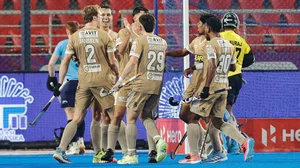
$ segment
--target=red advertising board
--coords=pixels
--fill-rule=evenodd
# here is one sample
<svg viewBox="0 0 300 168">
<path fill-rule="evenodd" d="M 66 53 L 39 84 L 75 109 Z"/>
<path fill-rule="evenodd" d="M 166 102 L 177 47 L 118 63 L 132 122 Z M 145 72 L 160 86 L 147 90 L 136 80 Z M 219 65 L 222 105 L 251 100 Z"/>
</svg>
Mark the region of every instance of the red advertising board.
<svg viewBox="0 0 300 168">
<path fill-rule="evenodd" d="M 248 136 L 255 138 L 255 151 L 258 152 L 300 152 L 300 119 L 283 119 L 277 118 L 275 119 L 248 119 L 246 124 L 242 127 L 242 131 L 248 134 Z M 244 123 L 246 119 L 239 119 L 239 123 Z"/>
<path fill-rule="evenodd" d="M 178 143 L 179 143 L 185 132 L 184 123 L 179 119 L 157 119 L 157 125 L 161 135 L 165 142 L 167 142 L 168 146 L 167 153 L 170 153 L 175 150 L 176 147 Z M 178 153 L 184 153 L 185 151 L 185 146 L 184 144 L 179 148 Z"/>
</svg>

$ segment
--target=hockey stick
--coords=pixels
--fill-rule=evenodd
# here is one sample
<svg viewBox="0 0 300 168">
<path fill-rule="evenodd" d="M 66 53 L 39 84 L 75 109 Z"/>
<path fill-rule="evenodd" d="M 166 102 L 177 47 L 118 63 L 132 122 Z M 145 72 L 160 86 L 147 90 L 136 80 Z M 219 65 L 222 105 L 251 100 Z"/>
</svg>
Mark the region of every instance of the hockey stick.
<svg viewBox="0 0 300 168">
<path fill-rule="evenodd" d="M 37 124 L 37 123 L 44 114 L 51 104 L 52 102 L 55 98 L 55 96 L 52 96 L 48 102 L 38 114 L 36 118 L 31 122 L 28 123 L 28 126 L 33 126 Z M 68 79 L 67 81 L 63 83 L 59 89 L 60 92 L 61 90 L 65 85 L 65 84 L 69 82 Z M 60 97 L 58 97 L 58 98 L 60 102 Z"/>
<path fill-rule="evenodd" d="M 189 103 L 193 101 L 194 100 L 200 100 L 202 99 L 195 96 L 192 97 L 188 97 L 190 98 L 183 99 L 177 102 L 172 102 L 174 101 L 174 97 L 170 97 L 169 100 L 169 104 L 172 106 L 177 106 L 185 103 Z M 222 92 L 227 91 L 231 89 L 231 87 L 227 87 L 229 88 L 223 88 L 218 90 L 212 91 L 214 92 L 209 92 L 210 95 Z"/>
<path fill-rule="evenodd" d="M 173 159 L 176 157 L 177 150 L 178 152 L 179 147 L 181 147 L 187 136 L 187 132 L 186 131 L 184 135 L 178 144 L 175 149 L 171 154 L 170 156 L 172 160 Z"/>
<path fill-rule="evenodd" d="M 202 159 L 203 160 L 202 156 L 205 144 L 209 131 L 209 129 L 212 123 L 210 118 L 209 120 L 209 123 L 207 128 L 206 131 L 206 132 L 203 143 L 202 144 L 200 152 L 200 156 Z"/>
<path fill-rule="evenodd" d="M 119 89 L 123 87 L 136 80 L 136 78 L 142 75 L 142 73 L 140 73 L 136 75 L 129 79 L 128 81 L 124 82 L 118 86 Z M 101 88 L 100 93 L 100 97 L 104 97 L 109 95 L 113 93 L 114 93 L 114 89 L 113 88 L 108 91 L 108 92 L 103 89 L 105 88 Z"/>
</svg>

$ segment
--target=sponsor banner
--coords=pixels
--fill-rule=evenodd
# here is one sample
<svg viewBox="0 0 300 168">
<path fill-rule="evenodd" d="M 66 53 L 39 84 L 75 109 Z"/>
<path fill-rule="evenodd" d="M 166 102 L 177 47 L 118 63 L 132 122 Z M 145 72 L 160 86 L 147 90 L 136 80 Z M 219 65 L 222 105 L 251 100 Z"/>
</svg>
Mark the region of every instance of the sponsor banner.
<svg viewBox="0 0 300 168">
<path fill-rule="evenodd" d="M 38 114 L 53 95 L 46 87 L 46 83 L 48 75 L 47 73 L 0 73 L 0 140 L 7 140 L 13 142 L 22 142 L 45 141 L 49 141 L 54 140 L 53 134 L 54 128 L 65 127 L 67 121 L 65 112 L 60 106 L 59 101 L 55 99 L 38 123 L 35 126 L 29 127 L 27 123 L 33 121 Z M 90 109 L 85 118 L 85 130 L 84 141 L 90 141 L 90 125 L 92 116 L 90 111 Z M 137 139 L 142 139 L 147 140 L 146 135 L 146 131 L 142 123 L 138 119 L 137 123 L 138 135 Z"/>
<path fill-rule="evenodd" d="M 246 124 L 242 127 L 242 131 L 246 133 L 249 136 L 255 138 L 255 151 L 258 152 L 300 152 L 300 124 L 299 126 L 300 119 L 287 119 L 281 118 L 283 119 L 248 119 Z M 246 119 L 239 119 L 239 123 L 244 123 Z"/>
<path fill-rule="evenodd" d="M 184 124 L 180 119 L 157 119 L 157 125 L 160 132 L 161 136 L 168 145 L 167 153 L 172 153 L 170 152 L 175 151 L 176 147 L 184 135 L 185 131 Z M 179 148 L 177 153 L 185 153 L 185 146 L 184 144 Z"/>
</svg>

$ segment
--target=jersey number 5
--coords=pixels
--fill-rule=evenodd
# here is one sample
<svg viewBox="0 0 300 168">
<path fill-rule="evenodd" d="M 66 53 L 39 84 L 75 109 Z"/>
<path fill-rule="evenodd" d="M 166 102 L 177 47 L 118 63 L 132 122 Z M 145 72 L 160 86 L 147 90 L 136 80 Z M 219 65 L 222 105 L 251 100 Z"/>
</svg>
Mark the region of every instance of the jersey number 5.
<svg viewBox="0 0 300 168">
<path fill-rule="evenodd" d="M 87 62 L 88 64 L 95 63 L 96 63 L 96 59 L 94 58 L 93 57 L 95 53 L 95 50 L 93 45 L 89 44 L 85 46 L 85 50 L 87 54 L 88 52 Z"/>
<path fill-rule="evenodd" d="M 228 54 L 226 55 L 222 54 L 219 59 L 219 65 L 217 69 L 217 73 L 222 73 L 227 74 L 227 72 L 228 72 L 232 57 L 232 55 Z"/>
<path fill-rule="evenodd" d="M 156 71 L 156 70 L 159 71 L 163 71 L 164 69 L 164 53 L 162 52 L 158 52 L 157 55 L 154 51 L 150 51 L 149 50 L 148 55 L 147 57 L 150 61 L 147 66 L 147 70 Z M 157 66 L 153 65 L 155 61 L 159 62 L 155 65 Z"/>
</svg>

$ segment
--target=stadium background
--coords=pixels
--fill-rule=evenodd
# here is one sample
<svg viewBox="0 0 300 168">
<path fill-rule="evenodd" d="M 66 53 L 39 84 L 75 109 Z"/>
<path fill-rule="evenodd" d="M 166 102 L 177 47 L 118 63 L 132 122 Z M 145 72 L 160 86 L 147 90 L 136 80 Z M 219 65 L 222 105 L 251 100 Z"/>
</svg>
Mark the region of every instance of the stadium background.
<svg viewBox="0 0 300 168">
<path fill-rule="evenodd" d="M 83 25 L 83 20 L 80 14 L 80 9 L 87 5 L 94 4 L 108 3 L 113 7 L 114 11 L 112 30 L 117 31 L 122 27 L 122 18 L 126 17 L 131 23 L 132 19 L 131 12 L 134 7 L 141 5 L 151 10 L 151 12 L 157 11 L 158 28 L 157 33 L 168 41 L 169 50 L 182 48 L 186 46 L 183 42 L 184 35 L 183 30 L 183 0 L 64 0 L 30 0 L 30 9 L 26 8 L 27 0 L 0 0 L 0 116 L 0 146 L 7 148 L 30 147 L 47 147 L 53 140 L 53 129 L 65 125 L 66 121 L 64 112 L 59 106 L 58 101 L 54 102 L 40 121 L 35 127 L 27 127 L 27 122 L 32 121 L 53 94 L 46 89 L 47 72 L 47 64 L 56 44 L 67 37 L 65 33 L 64 24 L 71 20 L 76 20 Z M 300 132 L 297 124 L 299 115 L 299 90 L 300 44 L 299 28 L 300 18 L 300 0 L 189 0 L 189 42 L 193 40 L 197 34 L 196 24 L 199 19 L 199 14 L 207 12 L 213 13 L 221 17 L 225 12 L 232 11 L 238 14 L 241 22 L 240 29 L 236 31 L 249 43 L 256 57 L 256 63 L 244 70 L 243 76 L 248 83 L 243 86 L 237 103 L 234 107 L 234 112 L 241 122 L 247 118 L 249 123 L 245 125 L 245 131 L 256 139 L 258 145 L 256 151 L 280 151 L 287 150 L 292 151 L 299 150 Z M 184 89 L 182 73 L 184 69 L 184 61 L 180 58 L 168 58 L 163 91 L 158 111 L 160 130 L 169 143 L 176 144 L 184 133 L 184 126 L 178 119 L 179 107 L 171 107 L 166 100 L 173 95 L 178 101 L 181 97 Z M 86 126 L 85 141 L 90 142 L 89 127 L 91 116 L 90 112 L 86 119 Z M 138 139 L 146 140 L 145 129 L 139 121 Z M 10 143 L 6 140 L 17 142 L 23 141 L 27 143 Z M 190 55 L 190 62 L 193 63 L 193 55 Z M 30 13 L 30 22 L 26 17 Z M 155 8 L 154 2 L 158 2 Z"/>
</svg>

